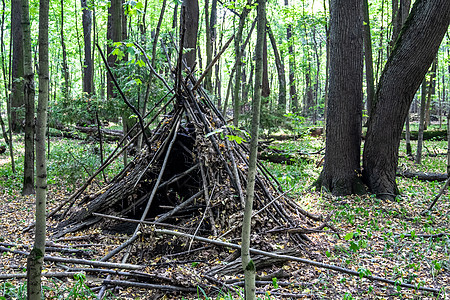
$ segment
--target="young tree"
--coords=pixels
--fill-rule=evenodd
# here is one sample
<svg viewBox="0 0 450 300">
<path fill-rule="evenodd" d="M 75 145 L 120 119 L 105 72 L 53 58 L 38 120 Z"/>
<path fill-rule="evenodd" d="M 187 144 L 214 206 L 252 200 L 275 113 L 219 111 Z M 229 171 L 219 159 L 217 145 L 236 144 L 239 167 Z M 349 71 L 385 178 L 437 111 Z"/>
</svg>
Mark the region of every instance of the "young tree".
<svg viewBox="0 0 450 300">
<path fill-rule="evenodd" d="M 362 110 L 363 49 L 362 22 L 362 2 L 358 0 L 331 0 L 330 6 L 330 76 L 326 129 L 326 147 L 324 168 L 317 183 L 335 195 L 344 195 L 359 192 L 360 186 L 360 157 Z"/>
<path fill-rule="evenodd" d="M 46 224 L 46 201 L 47 181 L 46 160 L 45 156 L 46 148 L 46 141 L 45 137 L 46 133 L 48 97 L 49 70 L 48 47 L 48 27 L 49 5 L 49 0 L 41 0 L 39 7 L 39 88 L 36 133 L 36 170 L 37 176 L 36 209 L 35 218 L 36 216 L 35 238 L 34 245 L 27 259 L 27 295 L 29 300 L 40 300 L 42 296 L 41 281 L 41 274 L 45 250 Z"/>
<path fill-rule="evenodd" d="M 255 180 L 257 165 L 258 131 L 259 131 L 262 84 L 263 60 L 263 50 L 264 38 L 266 31 L 266 0 L 258 0 L 257 13 L 257 38 L 255 52 L 256 67 L 255 68 L 254 95 L 252 103 L 252 121 L 251 132 L 250 153 L 247 180 L 246 197 L 243 221 L 242 230 L 242 244 L 241 253 L 242 265 L 245 277 L 245 300 L 251 300 L 255 299 L 255 276 L 256 271 L 254 263 L 251 258 L 249 249 L 250 247 L 251 218 L 253 205 Z"/>
<path fill-rule="evenodd" d="M 425 0 L 417 0 L 414 4 L 413 8 L 400 33 L 393 50 L 385 66 L 379 82 L 373 108 L 372 115 L 369 120 L 363 156 L 363 177 L 372 192 L 381 198 L 393 199 L 398 193 L 397 185 L 395 180 L 398 160 L 398 151 L 403 124 L 414 96 L 428 69 L 436 56 L 439 46 L 450 23 L 450 1 L 446 0 L 429 1 Z"/>
<path fill-rule="evenodd" d="M 267 33 L 269 37 L 273 50 L 279 82 L 278 101 L 278 111 L 281 116 L 286 113 L 286 80 L 284 62 L 281 57 L 279 53 L 275 38 L 272 29 L 268 24 L 267 29 Z"/>
<path fill-rule="evenodd" d="M 241 44 L 243 34 L 243 30 L 246 22 L 246 20 L 251 8 L 251 2 L 252 1 L 248 0 L 245 5 L 239 17 L 239 22 L 236 35 L 234 40 L 235 52 L 235 81 L 233 93 L 233 102 L 234 100 L 233 109 L 233 124 L 235 127 L 239 127 L 240 109 L 241 104 L 240 97 L 240 92 L 241 84 L 240 84 L 242 73 L 242 60 L 244 49 Z"/>
<path fill-rule="evenodd" d="M 289 55 L 288 59 L 289 63 L 289 88 L 290 102 L 292 111 L 297 112 L 298 110 L 298 98 L 296 89 L 295 74 L 295 61 L 294 44 L 292 36 L 292 25 L 293 24 L 289 23 L 286 28 L 286 38 L 288 42 L 288 51 Z M 284 4 L 287 8 L 289 5 L 289 0 L 285 0 Z"/>
<path fill-rule="evenodd" d="M 11 126 L 13 131 L 18 131 L 23 128 L 23 115 L 18 112 L 24 107 L 23 86 L 24 67 L 23 47 L 23 38 L 22 17 L 22 0 L 11 0 L 11 26 L 12 48 L 12 62 L 11 71 L 12 75 L 11 114 Z"/>
<path fill-rule="evenodd" d="M 25 113 L 25 138 L 24 173 L 22 194 L 25 195 L 33 194 L 35 192 L 34 181 L 34 165 L 35 159 L 34 150 L 35 114 L 35 106 L 34 102 L 35 92 L 34 76 L 32 60 L 31 45 L 31 30 L 29 14 L 29 4 L 28 0 L 22 0 L 22 12 L 23 44 L 24 74 L 24 91 Z"/>
</svg>

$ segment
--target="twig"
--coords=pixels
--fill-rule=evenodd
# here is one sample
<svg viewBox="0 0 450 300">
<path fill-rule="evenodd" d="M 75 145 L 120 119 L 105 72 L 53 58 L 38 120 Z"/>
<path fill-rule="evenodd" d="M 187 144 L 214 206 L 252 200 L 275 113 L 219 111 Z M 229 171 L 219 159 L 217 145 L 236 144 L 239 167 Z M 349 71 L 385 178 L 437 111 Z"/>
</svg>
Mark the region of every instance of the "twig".
<svg viewBox="0 0 450 300">
<path fill-rule="evenodd" d="M 450 181 L 450 177 L 449 176 L 445 183 L 443 187 L 441 188 L 439 192 L 435 197 L 433 201 L 430 205 L 427 210 L 423 211 L 421 214 L 423 215 L 432 210 L 434 206 L 438 200 L 442 195 L 449 185 Z"/>
<path fill-rule="evenodd" d="M 154 75 L 163 82 L 163 83 L 169 91 L 172 91 L 172 89 L 161 75 L 157 73 L 155 69 L 153 67 L 144 49 L 136 42 L 134 42 L 134 44 L 142 53 L 146 61 L 146 64 Z M 155 43 L 157 42 L 156 40 Z"/>
<path fill-rule="evenodd" d="M 231 43 L 235 36 L 233 35 L 232 35 L 220 51 L 214 58 L 206 68 L 199 78 L 196 83 L 192 89 L 194 92 L 199 87 L 201 83 L 204 78 L 214 65 L 221 56 L 225 51 L 228 47 L 230 43 Z"/>
<path fill-rule="evenodd" d="M 264 256 L 295 261 L 306 264 L 343 273 L 354 276 L 363 277 L 368 279 L 372 281 L 378 281 L 386 283 L 391 285 L 420 290 L 426 291 L 434 293 L 439 293 L 439 289 L 417 286 L 410 284 L 402 283 L 384 278 L 376 276 L 369 275 L 352 270 L 337 266 L 322 263 L 310 260 L 292 256 L 288 255 L 281 255 L 256 249 L 250 247 L 250 252 Z M 177 232 L 168 230 L 160 230 L 158 229 L 154 231 L 160 234 L 164 234 L 171 235 L 188 238 L 193 238 L 199 241 L 209 243 L 240 250 L 241 246 L 234 244 L 191 235 L 186 233 Z"/>
<path fill-rule="evenodd" d="M 128 100 L 117 82 L 114 75 L 111 70 L 101 49 L 99 45 L 97 43 L 96 45 L 104 63 L 108 73 L 113 81 L 119 93 L 124 101 L 131 110 L 135 113 L 138 118 L 139 122 L 146 145 L 150 148 L 150 144 L 147 136 L 144 129 L 145 128 L 144 123 L 142 116 L 139 112 Z"/>
</svg>

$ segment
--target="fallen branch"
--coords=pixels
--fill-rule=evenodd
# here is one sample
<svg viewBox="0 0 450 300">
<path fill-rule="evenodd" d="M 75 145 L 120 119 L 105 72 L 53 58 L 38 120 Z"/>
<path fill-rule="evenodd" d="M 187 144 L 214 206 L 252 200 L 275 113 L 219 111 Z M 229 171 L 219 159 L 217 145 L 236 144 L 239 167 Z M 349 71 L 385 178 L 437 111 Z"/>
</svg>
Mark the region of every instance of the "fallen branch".
<svg viewBox="0 0 450 300">
<path fill-rule="evenodd" d="M 445 183 L 443 187 L 441 188 L 439 192 L 435 197 L 433 201 L 430 205 L 426 210 L 422 212 L 422 216 L 423 215 L 432 210 L 432 209 L 436 203 L 442 195 L 449 185 L 450 181 L 450 177 L 449 176 Z"/>
<path fill-rule="evenodd" d="M 102 284 L 117 286 L 134 287 L 138 287 L 148 289 L 152 289 L 169 291 L 178 292 L 195 292 L 198 291 L 194 288 L 188 288 L 179 286 L 165 285 L 161 285 L 144 283 L 127 281 L 119 280 L 104 280 Z"/>
<path fill-rule="evenodd" d="M 413 284 L 402 283 L 384 278 L 367 274 L 367 272 L 362 273 L 349 269 L 333 265 L 327 264 L 322 263 L 310 260 L 292 256 L 286 255 L 281 255 L 256 249 L 250 248 L 250 252 L 256 254 L 264 255 L 264 256 L 295 261 L 314 266 L 321 268 L 332 270 L 354 276 L 363 277 L 369 280 L 374 281 L 378 281 L 386 283 L 391 285 L 398 286 L 405 288 L 415 289 L 435 293 L 439 293 L 439 289 L 437 289 L 412 285 Z M 241 246 L 234 244 L 191 235 L 186 233 L 177 232 L 168 230 L 162 230 L 156 229 L 155 233 L 170 235 L 188 238 L 192 238 L 199 241 L 209 243 L 240 250 Z"/>
<path fill-rule="evenodd" d="M 44 261 L 57 262 L 75 264 L 88 265 L 96 267 L 117 268 L 122 269 L 126 269 L 135 270 L 142 269 L 146 266 L 140 265 L 129 264 L 119 263 L 112 263 L 106 262 L 96 261 L 81 259 L 67 258 L 57 257 L 45 255 L 44 257 Z M 29 254 L 28 252 L 17 250 L 15 250 L 0 246 L 0 251 L 7 252 L 24 255 L 24 256 L 28 256 Z"/>
<path fill-rule="evenodd" d="M 60 277 L 58 278 L 65 277 L 72 277 L 80 272 L 48 272 L 46 273 L 42 273 L 41 276 L 46 277 Z M 24 273 L 13 273 L 11 274 L 0 274 L 0 280 L 12 279 L 17 278 L 26 278 L 28 274 Z"/>
</svg>

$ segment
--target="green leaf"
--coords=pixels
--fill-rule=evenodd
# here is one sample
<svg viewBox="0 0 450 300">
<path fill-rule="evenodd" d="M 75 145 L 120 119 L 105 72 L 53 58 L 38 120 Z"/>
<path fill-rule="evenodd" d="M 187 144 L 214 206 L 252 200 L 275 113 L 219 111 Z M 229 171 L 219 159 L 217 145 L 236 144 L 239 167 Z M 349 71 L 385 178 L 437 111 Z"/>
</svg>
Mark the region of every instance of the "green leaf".
<svg viewBox="0 0 450 300">
<path fill-rule="evenodd" d="M 136 64 L 140 67 L 144 67 L 146 65 L 144 61 L 140 59 L 136 61 Z"/>
<path fill-rule="evenodd" d="M 274 288 L 277 289 L 279 287 L 277 278 L 275 277 L 273 278 L 272 279 L 272 283 Z"/>
<path fill-rule="evenodd" d="M 343 238 L 347 241 L 353 238 L 354 234 L 353 232 L 350 232 L 348 233 L 344 236 L 345 237 Z"/>
<path fill-rule="evenodd" d="M 331 253 L 327 250 L 325 253 L 327 257 L 331 257 Z"/>
</svg>

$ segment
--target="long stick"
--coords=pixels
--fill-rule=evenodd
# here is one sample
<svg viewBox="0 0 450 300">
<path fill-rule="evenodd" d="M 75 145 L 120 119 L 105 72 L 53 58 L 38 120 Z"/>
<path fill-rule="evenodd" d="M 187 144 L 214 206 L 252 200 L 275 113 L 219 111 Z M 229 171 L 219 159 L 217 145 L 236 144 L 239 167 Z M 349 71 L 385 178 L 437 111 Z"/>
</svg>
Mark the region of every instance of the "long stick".
<svg viewBox="0 0 450 300">
<path fill-rule="evenodd" d="M 233 35 L 232 35 L 220 51 L 214 58 L 211 62 L 206 68 L 197 81 L 195 85 L 192 89 L 194 91 L 199 87 L 202 81 L 207 74 L 221 56 L 225 51 L 228 47 L 230 43 L 231 43 L 235 36 Z"/>
<path fill-rule="evenodd" d="M 410 284 L 402 283 L 377 276 L 369 275 L 362 273 L 349 269 L 337 266 L 318 262 L 288 255 L 282 255 L 274 253 L 264 251 L 252 248 L 249 248 L 250 252 L 261 255 L 274 258 L 278 258 L 293 261 L 295 261 L 314 266 L 321 268 L 328 269 L 347 274 L 366 278 L 372 281 L 378 281 L 390 284 L 391 285 L 420 290 L 426 291 L 434 293 L 439 293 L 439 289 L 417 286 Z M 155 229 L 155 233 L 170 235 L 194 239 L 203 242 L 231 248 L 240 250 L 242 246 L 235 244 L 214 240 L 185 233 L 168 230 Z"/>
<path fill-rule="evenodd" d="M 150 143 L 144 129 L 145 128 L 143 118 L 139 111 L 130 103 L 124 94 L 116 80 L 110 68 L 102 51 L 98 44 L 96 44 L 97 47 L 106 67 L 109 74 L 121 96 L 124 101 L 136 115 L 138 118 L 144 139 L 148 147 L 150 148 Z"/>
</svg>

